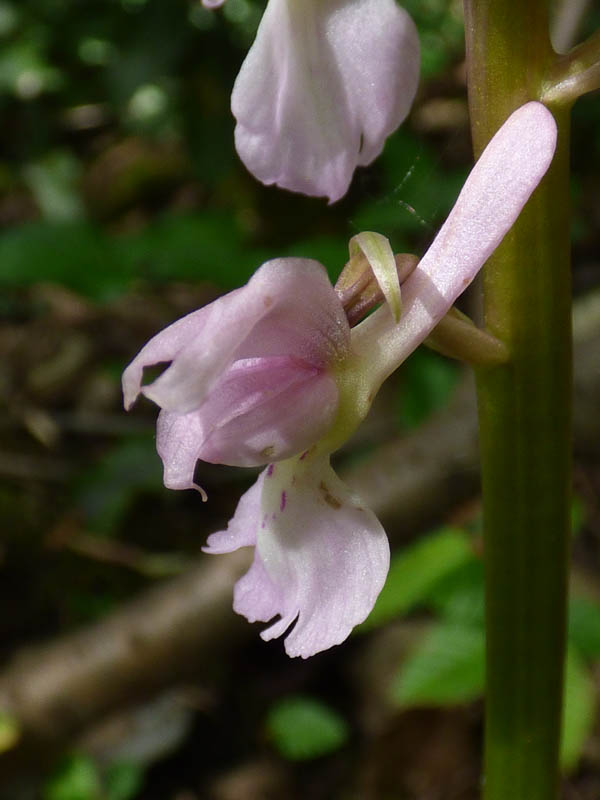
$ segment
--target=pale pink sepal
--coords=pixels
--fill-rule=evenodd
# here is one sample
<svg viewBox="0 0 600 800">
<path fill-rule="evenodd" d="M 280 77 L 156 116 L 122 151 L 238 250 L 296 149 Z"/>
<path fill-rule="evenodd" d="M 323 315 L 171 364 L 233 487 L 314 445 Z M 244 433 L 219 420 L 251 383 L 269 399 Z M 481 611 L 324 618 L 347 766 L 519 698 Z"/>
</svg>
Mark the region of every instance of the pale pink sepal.
<svg viewBox="0 0 600 800">
<path fill-rule="evenodd" d="M 322 265 L 309 259 L 283 258 L 267 262 L 259 268 L 246 286 L 231 292 L 205 307 L 176 322 L 150 340 L 122 374 L 126 409 L 130 407 L 140 391 L 164 409 L 184 413 L 199 408 L 215 383 L 235 360 L 242 358 L 285 355 L 301 358 L 318 367 L 323 367 L 330 361 L 345 356 L 349 342 L 349 327 L 339 301 Z M 143 367 L 171 360 L 171 365 L 149 386 L 141 387 Z"/>
<path fill-rule="evenodd" d="M 389 545 L 382 527 L 375 516 L 335 474 L 326 459 L 304 466 L 300 457 L 291 461 L 272 465 L 261 474 L 260 507 L 255 486 L 243 497 L 228 530 L 209 536 L 207 552 L 226 552 L 251 542 L 250 528 L 256 529 L 256 551 L 252 567 L 237 583 L 234 592 L 234 609 L 251 621 L 268 621 L 278 614 L 281 618 L 260 634 L 266 640 L 282 635 L 294 623 L 285 640 L 287 655 L 306 658 L 345 640 L 353 628 L 368 616 L 385 581 L 389 565 Z"/>
<path fill-rule="evenodd" d="M 202 0 L 202 5 L 206 8 L 211 10 L 219 7 L 224 4 L 225 0 Z"/>
<path fill-rule="evenodd" d="M 418 34 L 410 16 L 392 0 L 269 0 L 254 43 L 242 66 L 232 92 L 232 110 L 237 122 L 235 133 L 236 148 L 246 166 L 261 182 L 316 196 L 326 196 L 333 203 L 346 193 L 356 166 L 369 164 L 382 150 L 385 140 L 400 124 L 408 113 L 417 89 L 420 64 Z"/>
<path fill-rule="evenodd" d="M 491 140 L 471 172 L 450 214 L 430 247 L 416 268 L 402 285 L 403 311 L 399 326 L 392 327 L 387 312 L 381 309 L 354 329 L 352 335 L 355 348 L 371 354 L 375 345 L 379 353 L 374 371 L 379 371 L 381 381 L 400 364 L 430 332 L 472 280 L 512 226 L 550 165 L 556 146 L 557 128 L 552 114 L 539 102 L 530 102 L 521 107 L 511 115 Z M 527 253 L 523 253 L 523 269 L 527 270 Z"/>
<path fill-rule="evenodd" d="M 205 432 L 201 417 L 197 412 L 191 412 L 187 414 L 179 414 L 162 410 L 159 415 L 157 425 L 156 445 L 158 454 L 163 462 L 163 481 L 166 488 L 177 490 L 196 488 L 200 490 L 205 498 L 205 493 L 194 481 L 194 472 L 201 444 L 204 439 Z"/>
</svg>

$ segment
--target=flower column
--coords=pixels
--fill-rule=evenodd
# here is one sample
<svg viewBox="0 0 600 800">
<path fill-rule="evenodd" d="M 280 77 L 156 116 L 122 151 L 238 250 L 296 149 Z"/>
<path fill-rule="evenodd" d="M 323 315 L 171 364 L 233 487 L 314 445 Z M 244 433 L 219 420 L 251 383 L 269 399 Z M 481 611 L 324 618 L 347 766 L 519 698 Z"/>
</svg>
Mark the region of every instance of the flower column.
<svg viewBox="0 0 600 800">
<path fill-rule="evenodd" d="M 552 800 L 558 796 L 558 761 L 565 632 L 570 483 L 571 311 L 569 249 L 568 112 L 554 113 L 560 130 L 556 155 L 551 168 L 510 233 L 488 263 L 484 275 L 485 319 L 488 330 L 507 344 L 511 355 L 508 364 L 477 371 L 484 503 L 487 625 L 487 675 L 485 793 L 486 800 Z M 549 42 L 548 0 L 465 0 L 469 94 L 475 153 L 479 154 L 492 134 L 515 107 L 542 96 L 544 77 L 556 59 Z"/>
</svg>

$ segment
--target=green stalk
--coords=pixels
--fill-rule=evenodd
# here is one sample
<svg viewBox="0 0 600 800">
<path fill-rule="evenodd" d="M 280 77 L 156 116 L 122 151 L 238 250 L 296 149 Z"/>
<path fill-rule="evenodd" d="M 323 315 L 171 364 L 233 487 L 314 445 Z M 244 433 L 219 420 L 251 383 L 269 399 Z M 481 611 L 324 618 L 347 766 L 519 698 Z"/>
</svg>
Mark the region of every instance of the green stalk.
<svg viewBox="0 0 600 800">
<path fill-rule="evenodd" d="M 591 37 L 567 54 L 557 59 L 546 77 L 546 87 L 543 93 L 542 98 L 545 103 L 558 103 L 567 104 L 574 101 L 582 95 L 600 88 L 600 30 L 597 30 Z"/>
<path fill-rule="evenodd" d="M 483 486 L 486 578 L 487 671 L 484 788 L 485 800 L 555 800 L 558 796 L 559 774 L 558 762 L 565 641 L 570 494 L 571 310 L 569 248 L 569 111 L 553 109 L 559 128 L 558 148 L 552 166 L 506 239 L 484 269 L 484 315 L 488 331 L 507 345 L 510 355 L 508 363 L 477 370 Z M 465 0 L 468 75 L 474 149 L 477 155 L 513 109 L 542 94 L 545 75 L 556 60 L 548 38 L 548 0 Z"/>
</svg>

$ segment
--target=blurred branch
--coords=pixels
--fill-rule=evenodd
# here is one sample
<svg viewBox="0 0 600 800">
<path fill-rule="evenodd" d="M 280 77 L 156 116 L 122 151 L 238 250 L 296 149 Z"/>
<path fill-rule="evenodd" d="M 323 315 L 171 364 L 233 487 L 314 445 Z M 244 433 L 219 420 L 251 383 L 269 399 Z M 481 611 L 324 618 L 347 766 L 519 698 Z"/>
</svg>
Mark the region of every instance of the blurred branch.
<svg viewBox="0 0 600 800">
<path fill-rule="evenodd" d="M 256 632 L 233 613 L 231 606 L 233 581 L 249 566 L 250 554 L 247 549 L 230 555 L 202 559 L 183 574 L 149 590 L 114 613 L 83 630 L 16 654 L 0 675 L 0 709 L 17 720 L 21 735 L 19 744 L 0 759 L 0 766 L 18 766 L 32 749 L 47 751 L 117 707 L 130 704 L 176 682 L 214 660 L 206 654 L 222 654 Z M 380 447 L 370 459 L 346 470 L 343 476 L 385 522 L 393 538 L 431 521 L 457 502 L 478 492 L 478 452 L 474 396 L 467 382 L 457 394 L 451 406 L 413 434 Z M 598 353 L 600 349 L 600 293 L 577 302 L 575 318 L 575 446 L 579 452 L 597 455 L 600 450 L 600 415 L 596 414 L 600 392 Z"/>
<path fill-rule="evenodd" d="M 73 469 L 65 460 L 49 457 L 40 457 L 17 452 L 0 452 L 0 475 L 21 480 L 40 480 L 54 482 L 65 481 L 72 477 Z"/>
<path fill-rule="evenodd" d="M 211 651 L 223 652 L 251 630 L 231 611 L 231 592 L 233 583 L 249 565 L 249 552 L 245 550 L 224 557 L 205 559 L 182 575 L 147 591 L 98 623 L 49 643 L 18 652 L 0 677 L 0 708 L 17 721 L 21 733 L 19 746 L 7 752 L 0 761 L 0 767 L 7 767 L 12 760 L 18 765 L 36 748 L 45 752 L 116 707 L 129 704 L 147 696 L 164 686 L 190 675 Z"/>
<path fill-rule="evenodd" d="M 559 0 L 555 13 L 552 25 L 551 37 L 553 46 L 558 53 L 565 53 L 569 51 L 576 42 L 577 36 L 583 19 L 591 4 L 591 0 Z"/>
</svg>

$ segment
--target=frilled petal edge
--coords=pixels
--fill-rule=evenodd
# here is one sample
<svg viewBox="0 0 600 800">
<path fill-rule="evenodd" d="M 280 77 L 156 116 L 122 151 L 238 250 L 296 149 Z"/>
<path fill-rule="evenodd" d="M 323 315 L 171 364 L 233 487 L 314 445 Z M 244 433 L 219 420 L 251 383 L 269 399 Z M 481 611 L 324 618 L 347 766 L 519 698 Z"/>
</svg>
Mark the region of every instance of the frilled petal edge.
<svg viewBox="0 0 600 800">
<path fill-rule="evenodd" d="M 212 554 L 220 554 L 232 552 L 242 547 L 255 545 L 261 518 L 261 498 L 264 479 L 268 468 L 261 472 L 256 481 L 240 498 L 234 516 L 229 522 L 226 530 L 213 533 L 208 538 L 206 546 L 202 548 L 204 552 Z"/>
<path fill-rule="evenodd" d="M 261 634 L 266 641 L 282 634 L 294 623 L 285 640 L 287 655 L 306 658 L 345 640 L 353 628 L 367 617 L 383 585 L 389 566 L 389 547 L 385 532 L 375 516 L 335 474 L 325 458 L 314 462 L 309 456 L 305 460 L 301 456 L 268 467 L 261 475 L 262 489 L 252 495 L 254 510 L 250 512 L 246 494 L 227 532 L 213 535 L 208 542 L 212 552 L 225 546 L 232 549 L 236 545 L 229 529 L 239 532 L 237 541 L 248 543 L 250 536 L 242 520 L 258 525 L 255 556 L 252 568 L 237 582 L 234 593 L 234 609 L 251 621 L 268 621 L 278 614 L 281 618 Z"/>
</svg>

